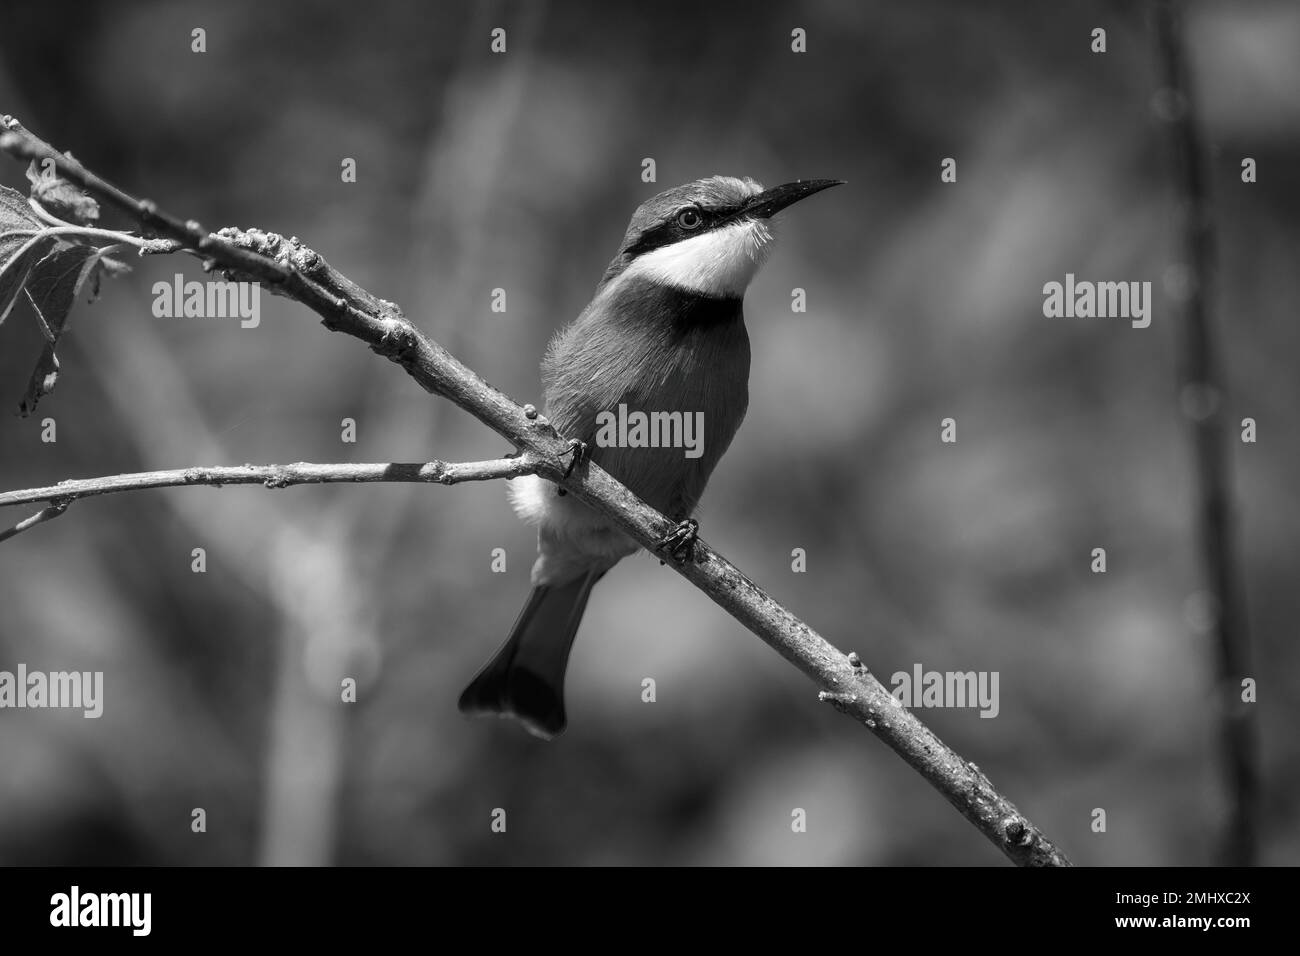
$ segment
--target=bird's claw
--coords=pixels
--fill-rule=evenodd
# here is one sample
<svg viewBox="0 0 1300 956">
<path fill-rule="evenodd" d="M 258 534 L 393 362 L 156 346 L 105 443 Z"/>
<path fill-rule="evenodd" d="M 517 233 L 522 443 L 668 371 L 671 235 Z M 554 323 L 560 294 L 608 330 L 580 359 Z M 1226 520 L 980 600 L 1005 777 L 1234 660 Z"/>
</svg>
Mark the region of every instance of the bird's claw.
<svg viewBox="0 0 1300 956">
<path fill-rule="evenodd" d="M 698 539 L 699 522 L 691 517 L 680 522 L 657 543 L 654 551 L 665 552 L 677 562 L 682 563 L 689 559 L 693 559 L 695 544 Z M 662 559 L 660 565 L 665 563 Z"/>
<path fill-rule="evenodd" d="M 575 439 L 571 439 L 568 444 L 568 453 L 571 457 L 570 462 L 566 469 L 564 476 L 566 479 L 570 477 L 577 465 L 587 457 L 588 446 L 585 442 Z"/>
</svg>

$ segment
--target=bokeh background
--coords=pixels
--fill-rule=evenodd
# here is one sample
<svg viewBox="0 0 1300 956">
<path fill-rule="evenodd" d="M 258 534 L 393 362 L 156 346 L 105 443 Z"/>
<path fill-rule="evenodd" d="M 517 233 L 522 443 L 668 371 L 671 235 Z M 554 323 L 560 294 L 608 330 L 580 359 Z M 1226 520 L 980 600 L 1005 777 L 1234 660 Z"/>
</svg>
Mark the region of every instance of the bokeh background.
<svg viewBox="0 0 1300 956">
<path fill-rule="evenodd" d="M 9 1 L 0 15 L 0 108 L 112 179 L 182 216 L 296 234 L 520 401 L 539 401 L 537 363 L 548 337 L 585 305 L 636 204 L 658 189 L 712 173 L 850 181 L 786 215 L 777 251 L 746 299 L 754 357 L 749 415 L 703 502 L 704 537 L 830 639 L 883 676 L 913 667 L 1001 672 L 1001 715 L 925 710 L 920 715 L 1082 864 L 1209 864 L 1225 817 L 1210 639 L 1198 610 L 1191 448 L 1176 389 L 1178 342 L 1163 281 L 1176 250 L 1168 134 L 1151 112 L 1159 74 L 1142 3 L 539 3 L 95 4 Z M 682 864 L 989 864 L 1002 858 L 919 777 L 857 725 L 817 702 L 816 688 L 681 579 L 644 556 L 623 562 L 594 593 L 568 673 L 569 732 L 547 745 L 502 722 L 462 720 L 456 695 L 506 634 L 525 595 L 535 542 L 493 485 L 182 489 L 96 499 L 0 547 L 0 668 L 104 670 L 106 712 L 0 711 L 0 860 L 5 863 Z M 191 259 L 146 260 L 73 315 L 59 387 L 32 418 L 0 416 L 0 487 L 13 489 L 102 474 L 213 463 L 491 458 L 508 450 L 491 432 L 296 305 L 264 295 L 261 327 L 151 316 L 151 283 L 198 272 Z M 1224 1 L 1189 7 L 1190 51 L 1208 141 L 1222 255 L 1215 313 L 1229 382 L 1227 421 L 1258 420 L 1258 444 L 1233 443 L 1243 572 L 1261 689 L 1264 863 L 1300 860 L 1297 536 L 1300 253 L 1300 6 Z M 1065 276 L 1153 281 L 1154 324 L 1043 318 L 1041 286 Z M 16 409 L 41 340 L 23 306 L 0 329 L 0 399 Z M 26 190 L 21 165 L 4 160 L 0 182 Z M 359 679 L 359 703 L 338 702 L 344 676 Z M 958 443 L 940 444 L 939 421 L 957 418 Z M 1088 572 L 1093 547 L 1108 549 L 1108 573 Z M 940 184 L 940 160 L 958 159 L 958 183 Z M 1258 160 L 1259 183 L 1240 182 L 1241 157 Z M 1094 26 L 1108 29 L 1108 53 L 1089 52 Z M 808 53 L 790 52 L 791 28 L 807 29 Z M 507 29 L 507 53 L 489 53 L 492 28 Z M 1092 808 L 1108 810 L 1108 833 L 1090 832 Z M 808 312 L 791 314 L 791 288 L 807 290 Z M 808 573 L 791 573 L 791 549 L 807 549 Z M 342 158 L 358 160 L 358 182 L 340 182 Z M 44 417 L 57 419 L 57 444 L 39 441 Z M 190 52 L 192 28 L 207 29 L 207 53 Z M 356 444 L 339 441 L 343 417 L 358 422 Z M 508 810 L 506 835 L 488 828 L 495 807 Z M 808 811 L 807 833 L 791 833 L 792 808 Z M 207 833 L 190 832 L 193 807 L 207 810 Z M 644 157 L 656 159 L 658 184 L 640 181 Z M 641 702 L 642 678 L 657 680 L 658 702 Z M 207 573 L 191 573 L 194 547 L 207 549 Z M 490 572 L 492 549 L 506 549 L 507 572 Z M 507 289 L 507 312 L 490 311 L 496 287 Z"/>
</svg>

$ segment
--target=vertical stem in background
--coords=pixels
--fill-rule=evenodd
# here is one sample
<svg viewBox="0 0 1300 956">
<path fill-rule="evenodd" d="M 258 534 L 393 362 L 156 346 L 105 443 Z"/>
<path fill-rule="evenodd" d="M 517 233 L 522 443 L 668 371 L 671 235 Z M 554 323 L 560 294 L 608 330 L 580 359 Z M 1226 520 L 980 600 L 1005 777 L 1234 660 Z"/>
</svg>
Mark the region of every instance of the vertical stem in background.
<svg viewBox="0 0 1300 956">
<path fill-rule="evenodd" d="M 1164 85 L 1160 114 L 1168 123 L 1175 162 L 1178 168 L 1179 236 L 1185 281 L 1174 282 L 1181 340 L 1181 403 L 1191 428 L 1196 468 L 1197 533 L 1217 648 L 1217 694 L 1230 808 L 1221 861 L 1232 866 L 1256 863 L 1259 774 L 1254 705 L 1241 701 L 1241 680 L 1250 675 L 1250 648 L 1234 544 L 1229 444 L 1224 424 L 1224 392 L 1210 319 L 1216 253 L 1205 167 L 1203 142 L 1194 107 L 1180 9 L 1173 0 L 1158 0 L 1155 9 L 1155 27 Z"/>
<path fill-rule="evenodd" d="M 325 698 L 306 676 L 305 649 L 315 636 L 301 632 L 293 620 L 282 619 L 276 639 L 275 673 L 269 711 L 266 771 L 256 863 L 261 866 L 329 866 L 336 862 L 340 792 L 342 787 L 345 726 L 341 705 Z"/>
<path fill-rule="evenodd" d="M 340 696 L 342 676 L 354 676 L 361 684 L 357 658 L 364 643 L 375 640 L 358 609 L 348 577 L 352 569 L 344 518 L 332 516 L 307 533 L 287 523 L 271 543 L 267 586 L 283 613 L 280 620 L 269 721 L 262 822 L 257 861 L 262 866 L 326 866 L 335 863 L 340 826 L 339 806 L 345 771 L 347 724 Z"/>
</svg>

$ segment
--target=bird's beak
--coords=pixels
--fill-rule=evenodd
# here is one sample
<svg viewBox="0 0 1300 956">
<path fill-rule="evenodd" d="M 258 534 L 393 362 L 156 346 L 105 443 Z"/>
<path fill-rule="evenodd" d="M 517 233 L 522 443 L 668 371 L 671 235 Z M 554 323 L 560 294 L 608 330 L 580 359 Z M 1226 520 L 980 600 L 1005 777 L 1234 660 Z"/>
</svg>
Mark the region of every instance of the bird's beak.
<svg viewBox="0 0 1300 956">
<path fill-rule="evenodd" d="M 773 187 L 755 195 L 737 212 L 736 218 L 769 218 L 781 210 L 815 193 L 834 186 L 844 184 L 844 180 L 828 179 L 816 179 L 814 180 L 802 180 Z"/>
</svg>

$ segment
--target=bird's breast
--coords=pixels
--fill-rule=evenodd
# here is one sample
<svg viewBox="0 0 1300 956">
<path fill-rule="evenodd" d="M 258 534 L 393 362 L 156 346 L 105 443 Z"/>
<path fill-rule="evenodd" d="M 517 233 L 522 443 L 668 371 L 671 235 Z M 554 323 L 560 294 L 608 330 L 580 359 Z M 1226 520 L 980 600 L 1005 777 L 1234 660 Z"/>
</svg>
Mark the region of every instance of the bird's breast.
<svg viewBox="0 0 1300 956">
<path fill-rule="evenodd" d="M 587 441 L 591 458 L 651 505 L 673 517 L 684 517 L 694 508 L 711 473 L 737 431 L 747 408 L 750 352 L 740 299 L 705 298 L 638 279 L 617 281 L 617 286 L 598 296 L 583 314 L 554 340 L 543 364 L 549 418 L 562 435 Z"/>
</svg>

